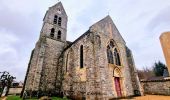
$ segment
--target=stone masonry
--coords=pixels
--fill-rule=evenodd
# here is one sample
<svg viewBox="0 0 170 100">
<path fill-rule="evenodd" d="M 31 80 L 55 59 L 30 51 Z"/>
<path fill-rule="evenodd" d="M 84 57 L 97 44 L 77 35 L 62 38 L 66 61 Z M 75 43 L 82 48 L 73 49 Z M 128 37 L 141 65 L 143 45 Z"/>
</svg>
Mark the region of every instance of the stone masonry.
<svg viewBox="0 0 170 100">
<path fill-rule="evenodd" d="M 66 41 L 67 27 L 67 16 L 65 11 L 61 2 L 60 2 L 55 5 L 49 8 L 49 10 L 47 11 L 43 21 L 44 21 L 39 40 L 38 41 L 32 53 L 25 80 L 25 85 L 23 90 L 29 92 L 30 96 L 34 91 L 38 96 L 40 92 L 57 95 L 63 95 L 73 99 L 80 100 L 107 100 L 112 98 L 132 96 L 141 94 L 141 88 L 138 77 L 136 71 L 134 62 L 132 54 L 130 50 L 114 24 L 110 16 L 107 16 L 101 20 L 94 24 L 81 36 L 73 42 Z"/>
<path fill-rule="evenodd" d="M 149 94 L 162 95 L 166 95 L 170 96 L 170 78 L 164 78 L 166 79 L 158 80 L 145 81 L 141 81 L 141 84 L 143 88 L 145 94 Z"/>
</svg>

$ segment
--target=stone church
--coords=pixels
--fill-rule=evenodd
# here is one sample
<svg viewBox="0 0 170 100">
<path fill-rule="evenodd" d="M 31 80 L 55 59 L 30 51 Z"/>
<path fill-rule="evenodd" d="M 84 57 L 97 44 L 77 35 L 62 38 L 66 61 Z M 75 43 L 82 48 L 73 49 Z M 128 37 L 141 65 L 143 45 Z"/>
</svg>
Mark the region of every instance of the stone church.
<svg viewBox="0 0 170 100">
<path fill-rule="evenodd" d="M 61 94 L 70 98 L 78 100 L 107 100 L 111 98 L 124 97 L 136 95 L 140 95 L 141 89 L 140 83 L 137 74 L 132 54 L 129 48 L 127 47 L 125 42 L 109 15 L 97 22 L 90 26 L 88 30 L 73 42 L 66 41 L 67 31 L 67 24 L 68 18 L 66 13 L 61 2 L 58 2 L 57 4 L 49 8 L 45 15 L 43 21 L 43 25 L 41 30 L 39 39 L 35 47 L 32 52 L 26 75 L 25 80 L 24 90 L 31 94 L 40 93 L 40 91 L 47 94 Z"/>
</svg>

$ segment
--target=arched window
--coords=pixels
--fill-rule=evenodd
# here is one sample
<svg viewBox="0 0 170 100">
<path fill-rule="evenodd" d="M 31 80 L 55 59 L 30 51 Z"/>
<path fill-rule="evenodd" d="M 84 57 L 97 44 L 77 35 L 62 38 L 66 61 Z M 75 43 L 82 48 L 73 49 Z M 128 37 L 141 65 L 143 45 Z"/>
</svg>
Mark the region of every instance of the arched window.
<svg viewBox="0 0 170 100">
<path fill-rule="evenodd" d="M 120 57 L 118 52 L 116 48 L 115 47 L 114 53 L 116 64 L 117 65 L 121 66 Z"/>
<path fill-rule="evenodd" d="M 57 35 L 57 39 L 61 39 L 61 31 L 59 30 Z"/>
<path fill-rule="evenodd" d="M 114 41 L 110 41 L 110 47 L 113 48 L 115 46 L 113 42 Z"/>
<path fill-rule="evenodd" d="M 56 14 L 54 17 L 53 24 L 57 24 L 57 22 L 58 16 Z"/>
<path fill-rule="evenodd" d="M 62 18 L 60 16 L 58 20 L 58 25 L 61 26 Z"/>
<path fill-rule="evenodd" d="M 68 65 L 68 60 L 69 52 L 67 53 L 66 62 L 66 73 L 67 71 L 67 65 L 68 67 L 67 63 Z"/>
<path fill-rule="evenodd" d="M 108 63 L 114 64 L 113 54 L 109 46 L 107 48 L 107 53 Z"/>
<path fill-rule="evenodd" d="M 83 68 L 83 45 L 81 45 L 80 48 L 80 68 Z"/>
<path fill-rule="evenodd" d="M 53 38 L 54 37 L 55 29 L 53 27 L 51 30 L 50 37 Z"/>
<path fill-rule="evenodd" d="M 110 41 L 109 45 L 107 47 L 107 55 L 108 63 L 115 64 L 119 66 L 121 66 L 120 56 L 118 50 L 117 49 L 114 41 Z"/>
</svg>

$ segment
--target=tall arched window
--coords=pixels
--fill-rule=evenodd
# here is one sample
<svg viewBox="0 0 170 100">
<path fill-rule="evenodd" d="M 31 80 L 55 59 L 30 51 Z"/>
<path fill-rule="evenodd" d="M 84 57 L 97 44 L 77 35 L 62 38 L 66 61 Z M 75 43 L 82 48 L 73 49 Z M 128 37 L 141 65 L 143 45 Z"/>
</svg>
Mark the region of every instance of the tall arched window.
<svg viewBox="0 0 170 100">
<path fill-rule="evenodd" d="M 107 55 L 108 63 L 115 64 L 119 66 L 121 66 L 120 56 L 115 44 L 114 41 L 110 41 L 109 45 L 107 47 Z"/>
<path fill-rule="evenodd" d="M 58 20 L 58 25 L 61 26 L 62 18 L 60 16 Z"/>
<path fill-rule="evenodd" d="M 117 65 L 121 66 L 120 57 L 118 52 L 116 48 L 115 47 L 114 53 L 116 64 Z"/>
<path fill-rule="evenodd" d="M 57 24 L 57 22 L 58 16 L 56 14 L 54 17 L 53 24 Z"/>
<path fill-rule="evenodd" d="M 70 52 L 67 53 L 66 62 L 66 71 L 67 73 L 68 61 L 68 57 Z"/>
<path fill-rule="evenodd" d="M 51 30 L 50 37 L 53 38 L 54 38 L 55 29 L 53 27 Z"/>
<path fill-rule="evenodd" d="M 61 31 L 59 30 L 57 35 L 57 39 L 61 39 Z"/>
<path fill-rule="evenodd" d="M 81 45 L 80 48 L 80 68 L 83 68 L 83 45 Z"/>
</svg>

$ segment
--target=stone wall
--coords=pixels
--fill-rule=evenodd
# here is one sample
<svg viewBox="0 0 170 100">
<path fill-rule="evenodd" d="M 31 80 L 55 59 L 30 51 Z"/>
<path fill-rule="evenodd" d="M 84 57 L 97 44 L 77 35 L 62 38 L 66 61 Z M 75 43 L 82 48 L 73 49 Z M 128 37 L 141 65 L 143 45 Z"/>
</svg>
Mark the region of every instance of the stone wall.
<svg viewBox="0 0 170 100">
<path fill-rule="evenodd" d="M 94 47 L 90 41 L 89 35 L 88 37 L 87 35 L 83 37 L 82 36 L 81 41 L 78 41 L 75 43 L 64 52 L 64 62 L 63 66 L 64 76 L 63 86 L 63 90 L 65 93 L 65 95 L 75 99 L 80 99 L 85 98 L 85 97 L 87 90 L 86 86 L 87 87 L 89 87 L 88 89 L 90 89 L 90 86 L 89 88 L 90 82 L 89 85 L 87 83 L 89 79 L 88 77 L 94 77 L 92 76 L 88 76 L 87 78 L 87 71 L 89 71 L 88 67 L 92 67 L 94 66 L 93 63 L 90 63 L 94 60 L 93 59 L 92 49 L 88 49 Z M 84 61 L 83 68 L 80 68 L 80 46 L 83 45 L 83 57 Z M 91 89 L 95 89 L 91 87 Z"/>
<path fill-rule="evenodd" d="M 64 47 L 64 43 L 62 42 L 57 41 L 52 39 L 46 38 L 46 43 L 44 44 L 45 46 L 44 58 L 42 68 L 40 82 L 39 88 L 44 91 L 50 91 L 55 90 L 58 71 L 57 68 L 58 70 L 58 60 Z"/>
<path fill-rule="evenodd" d="M 63 51 L 64 45 L 64 43 L 62 42 L 57 41 L 49 38 L 43 37 L 41 37 L 37 43 L 33 53 L 33 55 L 30 61 L 30 66 L 25 85 L 25 90 L 32 91 L 39 91 L 37 90 L 49 91 L 53 90 L 54 91 L 56 87 L 56 83 L 57 77 L 56 77 L 58 72 L 57 71 L 58 65 L 57 67 L 59 56 L 60 56 L 62 51 Z"/>
<path fill-rule="evenodd" d="M 27 76 L 25 84 L 25 90 L 34 90 L 32 91 L 38 90 L 39 86 L 39 83 L 41 75 L 42 66 L 41 66 L 43 62 L 44 56 L 44 50 L 45 52 L 44 43 L 44 39 L 40 39 L 40 41 L 38 41 L 35 47 L 34 52 L 31 53 L 33 53 L 31 58 L 29 64 L 28 72 L 26 78 Z"/>
<path fill-rule="evenodd" d="M 17 95 L 21 94 L 22 88 L 23 87 L 19 88 L 21 87 L 17 88 L 11 88 L 9 89 L 9 93 L 7 94 L 12 95 Z"/>
<path fill-rule="evenodd" d="M 131 50 L 127 47 L 126 48 L 127 58 L 129 67 L 131 74 L 130 72 L 131 76 L 131 79 L 134 92 L 135 95 L 140 96 L 138 95 L 143 95 L 141 88 L 141 86 L 137 72 L 134 62 L 133 57 Z"/>
<path fill-rule="evenodd" d="M 144 93 L 147 94 L 153 94 L 166 95 L 170 95 L 170 79 L 166 80 L 162 80 L 148 81 L 142 81 L 141 84 L 143 88 Z"/>
</svg>

